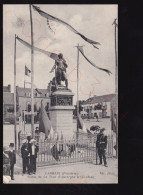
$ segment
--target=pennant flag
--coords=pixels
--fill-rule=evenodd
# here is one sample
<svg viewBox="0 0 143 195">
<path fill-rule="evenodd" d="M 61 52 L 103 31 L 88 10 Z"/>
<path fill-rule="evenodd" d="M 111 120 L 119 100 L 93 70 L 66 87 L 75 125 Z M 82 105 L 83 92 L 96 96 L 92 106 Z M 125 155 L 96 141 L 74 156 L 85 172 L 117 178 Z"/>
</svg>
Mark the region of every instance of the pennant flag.
<svg viewBox="0 0 143 195">
<path fill-rule="evenodd" d="M 48 138 L 48 136 L 52 128 L 51 121 L 49 119 L 44 107 L 43 102 L 42 100 L 41 103 L 40 115 L 39 126 L 39 132 L 41 132 L 45 133 L 45 138 Z"/>
<path fill-rule="evenodd" d="M 100 43 L 94 41 L 89 39 L 82 34 L 80 33 L 76 30 L 70 25 L 62 20 L 53 16 L 49 14 L 44 12 L 45 11 L 40 10 L 40 8 L 36 6 L 32 5 L 34 10 L 38 12 L 40 15 L 48 20 L 50 20 L 56 22 L 57 22 L 64 25 L 70 30 L 74 33 L 78 35 L 87 42 L 93 45 L 93 47 L 99 49 L 94 45 L 98 45 L 96 44 L 100 45 Z"/>
<path fill-rule="evenodd" d="M 31 71 L 28 69 L 26 65 L 25 66 L 25 75 L 30 76 Z"/>
<path fill-rule="evenodd" d="M 118 24 L 116 23 L 117 19 L 118 18 L 116 18 L 113 23 L 112 25 L 115 24 L 118 28 Z"/>
<path fill-rule="evenodd" d="M 51 52 L 40 49 L 34 46 L 33 48 L 34 50 L 42 53 L 48 56 L 54 60 L 58 60 L 59 59 L 58 54 L 52 53 Z M 27 47 L 31 49 L 31 45 L 17 36 L 18 37 L 16 37 L 18 41 Z"/>
<path fill-rule="evenodd" d="M 100 70 L 104 71 L 108 74 L 110 75 L 111 73 L 112 75 L 111 71 L 110 71 L 106 69 L 101 68 L 96 65 L 87 58 L 83 52 L 83 49 L 82 51 L 80 47 L 77 47 L 80 52 L 89 63 L 96 68 Z"/>
<path fill-rule="evenodd" d="M 80 114 L 78 113 L 77 119 L 78 127 L 80 130 L 81 128 L 83 132 L 87 133 L 86 127 L 82 119 Z"/>
</svg>

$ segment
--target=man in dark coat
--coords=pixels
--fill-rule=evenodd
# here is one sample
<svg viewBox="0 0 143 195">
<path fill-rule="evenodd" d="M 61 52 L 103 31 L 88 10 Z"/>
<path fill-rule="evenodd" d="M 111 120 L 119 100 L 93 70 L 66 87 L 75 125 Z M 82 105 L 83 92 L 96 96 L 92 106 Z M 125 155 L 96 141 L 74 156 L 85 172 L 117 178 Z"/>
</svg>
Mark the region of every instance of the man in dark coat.
<svg viewBox="0 0 143 195">
<path fill-rule="evenodd" d="M 26 167 L 28 170 L 28 174 L 30 174 L 30 161 L 29 163 L 30 159 L 30 155 L 28 150 L 28 146 L 26 142 L 26 139 L 25 141 L 24 139 L 23 144 L 21 148 L 22 161 L 23 167 L 23 174 L 27 173 L 26 172 Z"/>
<path fill-rule="evenodd" d="M 36 172 L 36 162 L 37 154 L 39 150 L 39 148 L 35 143 L 36 140 L 32 139 L 30 141 L 31 145 L 29 149 L 30 157 L 30 161 L 31 173 L 35 174 Z"/>
<path fill-rule="evenodd" d="M 27 138 L 27 142 L 28 150 L 29 152 L 31 145 L 30 141 L 31 139 L 31 134 L 28 134 Z"/>
<path fill-rule="evenodd" d="M 105 128 L 104 128 L 102 129 L 101 129 L 99 134 L 97 135 L 96 148 L 97 148 L 100 161 L 99 165 L 103 164 L 102 163 L 102 157 L 103 159 L 105 168 L 106 167 L 107 167 L 106 155 L 107 141 L 107 137 L 108 136 L 104 135 Z"/>
<path fill-rule="evenodd" d="M 12 180 L 14 180 L 14 164 L 16 164 L 16 154 L 14 148 L 14 143 L 10 143 L 9 147 L 10 147 L 9 153 L 10 167 L 10 175 Z"/>
</svg>

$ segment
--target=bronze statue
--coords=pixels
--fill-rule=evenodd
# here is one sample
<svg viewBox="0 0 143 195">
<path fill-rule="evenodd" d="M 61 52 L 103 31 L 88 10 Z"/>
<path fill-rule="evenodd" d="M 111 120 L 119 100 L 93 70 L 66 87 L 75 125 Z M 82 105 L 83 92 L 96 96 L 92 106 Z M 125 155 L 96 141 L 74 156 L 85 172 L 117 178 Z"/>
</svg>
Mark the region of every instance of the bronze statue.
<svg viewBox="0 0 143 195">
<path fill-rule="evenodd" d="M 63 59 L 63 54 L 61 53 L 57 56 L 59 57 L 56 61 L 55 59 L 55 64 L 51 71 L 49 72 L 52 72 L 55 68 L 56 70 L 55 74 L 56 78 L 56 83 L 59 85 L 61 85 L 61 81 L 65 81 L 66 88 L 68 88 L 68 81 L 66 73 L 66 68 L 68 67 L 64 58 Z"/>
</svg>

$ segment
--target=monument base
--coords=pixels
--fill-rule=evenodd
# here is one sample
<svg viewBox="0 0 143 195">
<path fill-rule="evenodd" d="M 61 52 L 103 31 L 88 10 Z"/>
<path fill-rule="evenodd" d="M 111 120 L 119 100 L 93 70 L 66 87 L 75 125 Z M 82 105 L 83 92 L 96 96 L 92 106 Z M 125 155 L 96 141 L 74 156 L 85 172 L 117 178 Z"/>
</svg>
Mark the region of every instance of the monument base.
<svg viewBox="0 0 143 195">
<path fill-rule="evenodd" d="M 70 136 L 70 137 L 74 135 L 73 115 L 74 106 L 73 105 L 73 96 L 74 94 L 70 91 L 72 90 L 66 89 L 58 89 L 52 93 L 50 97 L 51 101 L 50 108 L 50 117 L 53 129 L 56 133 L 60 136 L 62 133 L 64 138 L 65 137 Z"/>
</svg>

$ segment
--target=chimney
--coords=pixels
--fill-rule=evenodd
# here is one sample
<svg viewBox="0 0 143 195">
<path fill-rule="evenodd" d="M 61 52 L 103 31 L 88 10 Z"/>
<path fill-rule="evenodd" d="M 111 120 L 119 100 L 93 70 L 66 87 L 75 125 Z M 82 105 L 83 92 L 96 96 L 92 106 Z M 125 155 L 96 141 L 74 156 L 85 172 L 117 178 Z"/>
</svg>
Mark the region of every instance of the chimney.
<svg viewBox="0 0 143 195">
<path fill-rule="evenodd" d="M 8 89 L 10 93 L 11 91 L 11 85 L 8 85 Z"/>
</svg>

